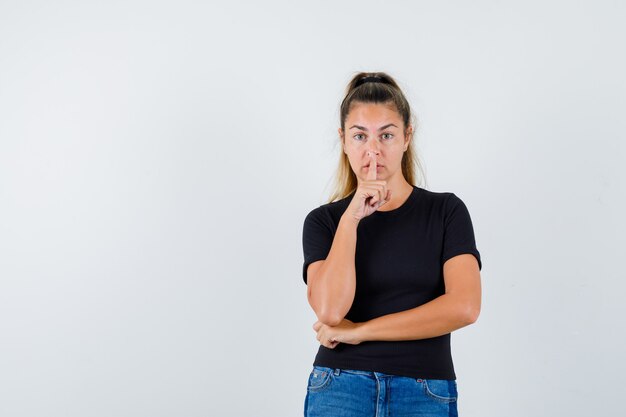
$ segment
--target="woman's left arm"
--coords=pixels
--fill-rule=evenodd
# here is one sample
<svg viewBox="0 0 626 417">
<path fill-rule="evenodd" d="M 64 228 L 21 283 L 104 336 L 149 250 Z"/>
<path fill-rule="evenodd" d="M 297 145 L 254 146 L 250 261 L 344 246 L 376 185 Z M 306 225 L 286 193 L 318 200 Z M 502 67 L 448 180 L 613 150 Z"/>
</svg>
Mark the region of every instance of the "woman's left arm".
<svg viewBox="0 0 626 417">
<path fill-rule="evenodd" d="M 345 319 L 337 326 L 331 327 L 319 322 L 314 323 L 313 329 L 318 333 L 318 339 L 325 347 L 330 347 L 330 341 L 334 341 L 352 344 L 356 344 L 366 341 L 397 341 L 422 339 L 440 336 L 466 326 L 475 322 L 479 316 L 481 303 L 481 291 L 480 272 L 477 260 L 472 254 L 461 254 L 451 258 L 444 263 L 443 270 L 445 289 L 445 293 L 429 302 L 411 309 L 378 317 L 365 322 L 353 323 Z"/>
</svg>

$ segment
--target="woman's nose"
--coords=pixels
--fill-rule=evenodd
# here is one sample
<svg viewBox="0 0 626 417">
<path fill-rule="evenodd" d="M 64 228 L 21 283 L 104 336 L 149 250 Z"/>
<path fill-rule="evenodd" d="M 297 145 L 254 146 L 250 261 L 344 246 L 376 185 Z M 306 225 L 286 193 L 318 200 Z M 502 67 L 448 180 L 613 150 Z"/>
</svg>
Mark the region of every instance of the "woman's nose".
<svg viewBox="0 0 626 417">
<path fill-rule="evenodd" d="M 377 141 L 371 141 L 369 145 L 368 146 L 368 151 L 367 149 L 368 155 L 369 157 L 371 152 L 377 155 L 378 156 L 380 152 L 379 153 L 378 144 L 375 142 Z"/>
</svg>

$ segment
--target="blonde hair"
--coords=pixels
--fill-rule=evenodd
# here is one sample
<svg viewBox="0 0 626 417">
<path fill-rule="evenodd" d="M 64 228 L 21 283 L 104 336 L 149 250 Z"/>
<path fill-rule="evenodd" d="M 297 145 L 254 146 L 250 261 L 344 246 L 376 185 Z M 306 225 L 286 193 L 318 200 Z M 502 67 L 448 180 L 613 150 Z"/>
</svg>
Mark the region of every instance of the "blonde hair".
<svg viewBox="0 0 626 417">
<path fill-rule="evenodd" d="M 353 77 L 346 88 L 346 94 L 341 104 L 340 111 L 340 121 L 342 132 L 345 132 L 345 122 L 354 103 L 372 103 L 393 104 L 403 120 L 404 124 L 404 133 L 407 134 L 409 125 L 417 126 L 411 122 L 413 118 L 409 104 L 400 88 L 394 79 L 384 72 L 360 72 Z M 358 180 L 351 167 L 347 156 L 343 150 L 340 153 L 339 164 L 336 172 L 334 189 L 328 201 L 329 203 L 349 196 L 358 187 Z M 420 178 L 424 178 L 422 166 L 414 151 L 414 140 L 411 140 L 406 151 L 404 152 L 401 163 L 401 169 L 404 177 L 409 184 L 416 185 L 416 169 L 423 174 Z"/>
</svg>

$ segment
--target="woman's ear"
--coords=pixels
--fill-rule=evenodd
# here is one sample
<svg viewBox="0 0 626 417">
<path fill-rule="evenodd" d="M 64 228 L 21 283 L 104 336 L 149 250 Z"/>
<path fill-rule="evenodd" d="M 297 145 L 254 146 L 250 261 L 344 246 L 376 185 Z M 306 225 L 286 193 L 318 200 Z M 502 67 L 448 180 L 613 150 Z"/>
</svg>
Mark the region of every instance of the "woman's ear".
<svg viewBox="0 0 626 417">
<path fill-rule="evenodd" d="M 345 144 L 343 134 L 343 132 L 341 128 L 338 128 L 338 133 L 340 141 L 342 144 L 342 149 L 344 153 L 346 152 L 345 148 Z"/>
<path fill-rule="evenodd" d="M 412 140 L 413 136 L 413 126 L 411 125 L 409 125 L 406 131 L 405 140 L 405 145 L 404 149 L 405 151 L 407 150 L 411 140 Z"/>
</svg>

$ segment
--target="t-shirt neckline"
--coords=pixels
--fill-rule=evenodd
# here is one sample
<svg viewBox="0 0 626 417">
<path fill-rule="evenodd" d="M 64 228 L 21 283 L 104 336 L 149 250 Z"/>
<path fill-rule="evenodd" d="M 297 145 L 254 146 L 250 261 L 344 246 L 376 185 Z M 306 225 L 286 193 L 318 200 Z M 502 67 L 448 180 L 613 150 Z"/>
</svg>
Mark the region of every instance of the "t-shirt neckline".
<svg viewBox="0 0 626 417">
<path fill-rule="evenodd" d="M 415 200 L 415 196 L 419 188 L 412 184 L 412 190 L 407 199 L 398 207 L 392 210 L 382 211 L 378 210 L 371 214 L 371 216 L 384 217 L 396 216 L 405 212 L 410 209 L 413 205 Z"/>
</svg>

